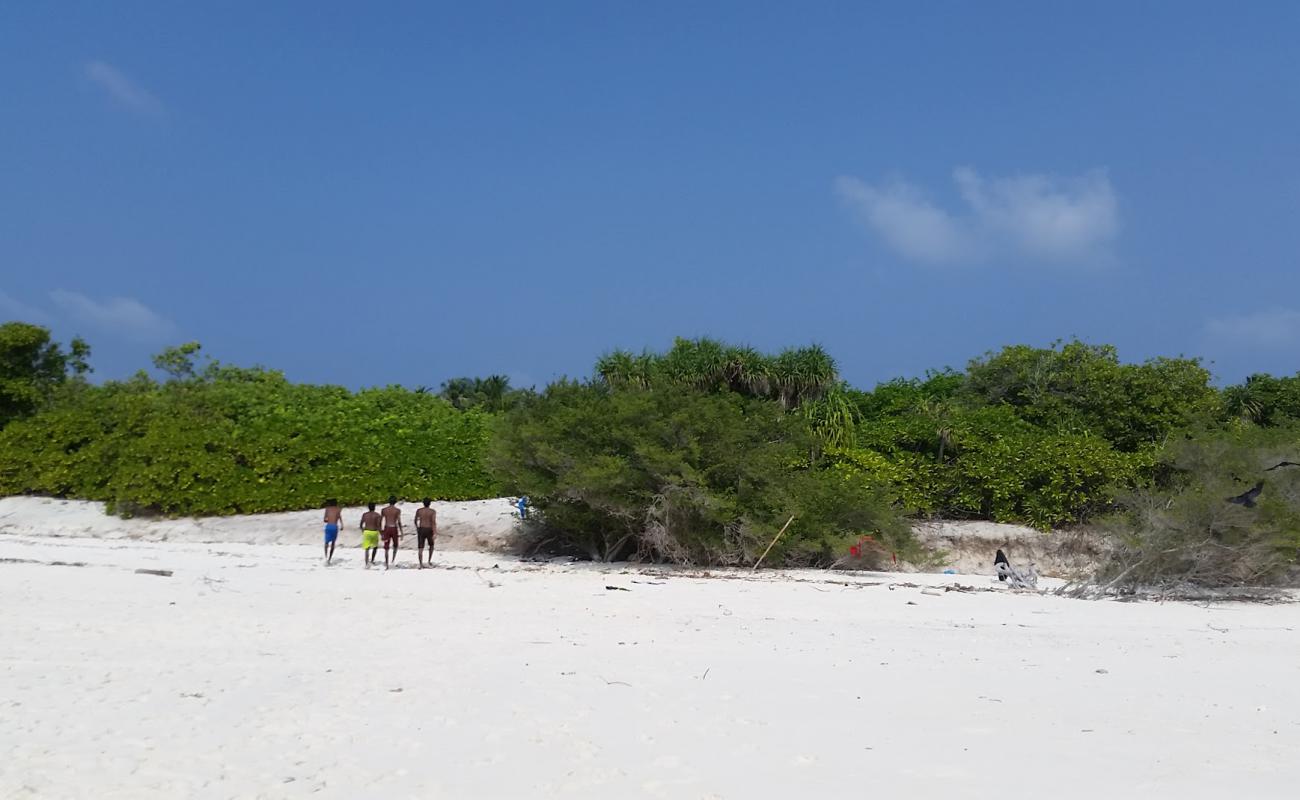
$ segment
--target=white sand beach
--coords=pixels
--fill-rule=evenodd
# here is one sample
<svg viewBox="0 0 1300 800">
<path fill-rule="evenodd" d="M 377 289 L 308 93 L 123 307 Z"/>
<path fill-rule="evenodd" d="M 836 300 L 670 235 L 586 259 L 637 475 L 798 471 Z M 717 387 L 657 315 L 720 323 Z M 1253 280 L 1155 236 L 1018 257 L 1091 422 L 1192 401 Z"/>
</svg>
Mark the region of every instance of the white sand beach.
<svg viewBox="0 0 1300 800">
<path fill-rule="evenodd" d="M 1000 797 L 1291 798 L 1300 781 L 1300 605 L 1089 602 L 1001 591 L 987 576 L 875 574 L 809 571 L 680 573 L 578 564 L 525 564 L 509 556 L 463 550 L 439 552 L 437 569 L 418 571 L 412 549 L 403 549 L 400 569 L 363 571 L 355 534 L 344 533 L 335 567 L 322 567 L 319 545 L 145 540 L 87 534 L 85 524 L 21 526 L 11 517 L 0 532 L 0 798 L 557 798 Z M 304 521 L 303 542 L 317 537 L 316 511 Z"/>
</svg>

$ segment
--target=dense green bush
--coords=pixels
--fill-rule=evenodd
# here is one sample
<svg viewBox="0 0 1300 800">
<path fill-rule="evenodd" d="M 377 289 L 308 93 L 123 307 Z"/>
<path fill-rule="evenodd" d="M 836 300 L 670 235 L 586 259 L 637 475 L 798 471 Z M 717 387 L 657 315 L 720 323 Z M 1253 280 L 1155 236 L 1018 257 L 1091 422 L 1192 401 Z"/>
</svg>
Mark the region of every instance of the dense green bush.
<svg viewBox="0 0 1300 800">
<path fill-rule="evenodd" d="M 1114 347 L 1073 341 L 1047 348 L 1012 346 L 971 362 L 959 397 L 984 405 L 1007 405 L 1028 422 L 1048 430 L 1089 434 L 1102 437 L 1123 451 L 1134 451 L 1162 441 L 1172 431 L 1217 417 L 1221 408 L 1219 394 L 1210 384 L 1210 373 L 1195 359 L 1158 358 L 1139 364 L 1122 364 Z"/>
<path fill-rule="evenodd" d="M 104 500 L 119 510 L 204 515 L 300 509 L 319 505 L 327 496 L 354 504 L 389 496 L 464 499 L 492 497 L 497 489 L 482 464 L 488 433 L 485 416 L 477 411 L 460 412 L 438 397 L 394 387 L 351 393 L 339 387 L 292 384 L 277 372 L 212 366 L 196 377 L 182 365 L 173 374 L 189 376 L 158 384 L 142 375 L 130 381 L 68 388 L 45 412 L 13 423 L 0 433 L 0 494 L 36 493 Z"/>
<path fill-rule="evenodd" d="M 729 390 L 695 391 L 673 386 L 616 389 L 600 382 L 589 384 L 561 382 L 548 387 L 535 401 L 511 412 L 501 419 L 491 453 L 491 464 L 510 489 L 530 497 L 549 536 L 595 559 L 610 560 L 629 557 L 695 564 L 752 564 L 791 514 L 796 518 L 765 563 L 776 565 L 828 564 L 846 553 L 850 542 L 864 534 L 874 534 L 895 549 L 906 549 L 910 540 L 907 526 L 870 479 L 809 462 L 814 436 L 807 416 L 786 412 L 780 402 L 746 397 Z"/>
<path fill-rule="evenodd" d="M 856 447 L 837 450 L 833 454 L 845 467 L 886 482 L 903 505 L 913 513 L 949 518 L 979 518 L 1005 522 L 1021 522 L 1045 528 L 1078 520 L 1109 505 L 1115 486 L 1136 486 L 1151 469 L 1155 449 L 1123 454 L 1098 436 L 1048 431 L 1024 421 L 1005 405 L 976 408 L 948 408 L 938 413 L 923 406 L 918 410 L 894 413 L 863 422 Z"/>
</svg>

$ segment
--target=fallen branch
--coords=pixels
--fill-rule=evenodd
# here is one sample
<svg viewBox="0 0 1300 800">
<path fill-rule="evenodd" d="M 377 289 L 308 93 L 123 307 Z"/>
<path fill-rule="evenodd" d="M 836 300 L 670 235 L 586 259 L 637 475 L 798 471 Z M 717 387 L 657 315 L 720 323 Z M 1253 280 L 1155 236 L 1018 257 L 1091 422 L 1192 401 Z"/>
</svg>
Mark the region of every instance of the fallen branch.
<svg viewBox="0 0 1300 800">
<path fill-rule="evenodd" d="M 789 526 L 795 517 L 792 514 L 786 523 L 785 523 L 753 566 L 751 571 L 756 571 L 760 564 Z"/>
</svg>

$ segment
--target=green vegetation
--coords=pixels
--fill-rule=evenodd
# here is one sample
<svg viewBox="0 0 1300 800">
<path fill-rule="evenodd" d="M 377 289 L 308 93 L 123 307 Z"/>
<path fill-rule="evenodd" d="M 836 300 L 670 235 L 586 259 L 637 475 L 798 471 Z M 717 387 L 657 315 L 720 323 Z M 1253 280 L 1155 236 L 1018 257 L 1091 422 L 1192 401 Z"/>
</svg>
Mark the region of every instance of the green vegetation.
<svg viewBox="0 0 1300 800">
<path fill-rule="evenodd" d="M 628 558 L 690 564 L 752 564 L 791 515 L 796 518 L 768 558 L 770 563 L 826 565 L 845 553 L 853 539 L 870 532 L 897 550 L 908 547 L 907 527 L 881 487 L 808 458 L 815 436 L 805 416 L 786 412 L 779 404 L 730 391 L 696 392 L 655 385 L 617 390 L 600 381 L 585 384 L 564 382 L 551 385 L 536 402 L 521 407 L 501 420 L 491 454 L 492 467 L 508 486 L 528 495 L 541 515 L 548 533 L 565 546 L 601 561 Z"/>
<path fill-rule="evenodd" d="M 1221 429 L 1178 438 L 1161 455 L 1161 479 L 1152 485 L 1123 493 L 1117 499 L 1117 512 L 1102 521 L 1101 530 L 1108 536 L 1108 554 L 1087 588 L 1117 591 L 1243 586 L 1275 583 L 1295 563 L 1300 547 L 1300 467 L 1276 465 L 1300 461 L 1300 429 L 1294 425 L 1272 429 L 1236 423 Z M 1226 498 L 1252 494 L 1259 493 L 1246 503 L 1226 502 Z"/>
<path fill-rule="evenodd" d="M 38 415 L 11 423 L 0 435 L 0 494 L 34 493 L 103 500 L 119 512 L 210 515 L 300 509 L 319 505 L 327 496 L 354 504 L 389 496 L 467 499 L 492 496 L 497 488 L 482 464 L 488 433 L 487 417 L 478 411 L 458 412 L 440 398 L 395 387 L 352 393 L 338 387 L 291 384 L 279 372 L 229 367 L 214 362 L 199 370 L 194 364 L 195 344 L 167 351 L 155 361 L 173 376 L 160 384 L 141 374 L 130 380 L 66 390 Z"/>
<path fill-rule="evenodd" d="M 499 413 L 510 409 L 532 397 L 534 393 L 530 390 L 511 388 L 508 377 L 501 375 L 492 375 L 484 378 L 459 377 L 444 382 L 438 395 L 459 410 L 477 409 L 491 413 Z"/>
<path fill-rule="evenodd" d="M 1026 523 L 1043 528 L 1080 521 L 1109 507 L 1116 491 L 1135 487 L 1151 477 L 1162 444 L 1173 432 L 1220 417 L 1222 404 L 1206 370 L 1192 359 L 1157 359 L 1141 364 L 1121 364 L 1114 348 L 1089 345 L 1075 341 L 1044 348 L 1013 346 L 971 361 L 966 372 L 942 371 L 921 380 L 895 380 L 867 393 L 852 393 L 858 415 L 856 444 L 837 453 L 846 465 L 894 485 L 899 501 L 917 514 L 955 518 L 977 518 Z"/>
<path fill-rule="evenodd" d="M 8 322 L 0 326 L 0 429 L 4 428 L 10 421 L 31 415 L 48 404 L 55 390 L 72 378 L 80 377 L 89 371 L 87 360 L 91 349 L 83 340 L 74 338 L 67 351 L 52 341 L 48 330 L 39 326 L 18 322 Z"/>
<path fill-rule="evenodd" d="M 85 381 L 87 346 L 75 339 L 66 351 L 38 326 L 8 323 L 0 331 L 0 492 L 104 499 L 121 513 L 217 514 L 307 508 L 330 496 L 356 503 L 390 494 L 470 500 L 507 492 L 531 496 L 539 532 L 555 545 L 598 559 L 636 558 L 703 565 L 752 563 L 791 516 L 795 519 L 768 556 L 768 564 L 828 564 L 844 557 L 848 543 L 870 535 L 881 552 L 909 550 L 907 517 L 979 518 L 1049 527 L 1092 522 L 1110 531 L 1115 562 L 1107 565 L 1106 581 L 1177 573 L 1194 582 L 1262 580 L 1294 562 L 1300 525 L 1300 468 L 1261 473 L 1269 460 L 1300 460 L 1300 377 L 1255 376 L 1219 391 L 1197 359 L 1167 358 L 1125 365 L 1112 347 L 1068 341 L 1045 348 L 1014 346 L 974 359 L 968 365 L 858 391 L 840 380 L 832 357 L 816 346 L 768 354 L 707 339 L 677 341 L 664 353 L 613 352 L 598 361 L 590 381 L 559 381 L 539 392 L 513 389 L 503 376 L 449 379 L 438 393 L 394 387 L 353 392 L 338 387 L 291 384 L 278 372 L 201 363 L 197 342 L 167 349 L 153 360 L 164 381 L 143 374 L 94 387 Z M 1262 477 L 1265 497 L 1255 509 L 1225 503 Z"/>
</svg>

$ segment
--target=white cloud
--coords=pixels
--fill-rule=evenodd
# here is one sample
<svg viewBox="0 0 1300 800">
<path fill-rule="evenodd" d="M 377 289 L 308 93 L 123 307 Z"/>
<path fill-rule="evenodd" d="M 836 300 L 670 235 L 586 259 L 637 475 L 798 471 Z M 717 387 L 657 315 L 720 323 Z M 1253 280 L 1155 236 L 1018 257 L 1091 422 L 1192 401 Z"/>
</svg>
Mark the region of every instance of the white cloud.
<svg viewBox="0 0 1300 800">
<path fill-rule="evenodd" d="M 50 298 L 58 310 L 79 322 L 124 335 L 130 338 L 149 340 L 163 338 L 173 333 L 174 327 L 170 321 L 136 300 L 123 297 L 111 297 L 99 302 L 79 293 L 61 290 L 50 291 Z"/>
<path fill-rule="evenodd" d="M 1272 309 L 1248 314 L 1212 319 L 1206 325 L 1208 335 L 1218 343 L 1242 346 L 1275 347 L 1300 343 L 1300 311 L 1285 309 Z"/>
<path fill-rule="evenodd" d="M 91 61 L 86 64 L 84 71 L 86 77 L 99 86 L 116 102 L 133 110 L 146 113 L 159 113 L 162 109 L 161 102 L 147 90 L 129 78 L 110 64 L 100 61 Z"/>
<path fill-rule="evenodd" d="M 884 239 L 887 245 L 909 259 L 931 263 L 942 263 L 966 260 L 977 254 L 978 244 L 972 232 L 960 221 L 928 202 L 914 186 L 899 182 L 880 187 L 872 186 L 856 178 L 842 177 L 836 181 L 840 196 L 861 214 L 863 222 Z"/>
<path fill-rule="evenodd" d="M 900 180 L 874 185 L 852 177 L 840 177 L 835 184 L 841 197 L 885 244 L 909 260 L 933 264 L 971 264 L 995 258 L 1079 263 L 1107 260 L 1119 229 L 1117 201 L 1106 172 L 1097 170 L 1072 179 L 1035 174 L 986 179 L 968 167 L 954 169 L 953 178 L 964 206 L 957 214 L 929 202 L 919 188 Z"/>
</svg>

